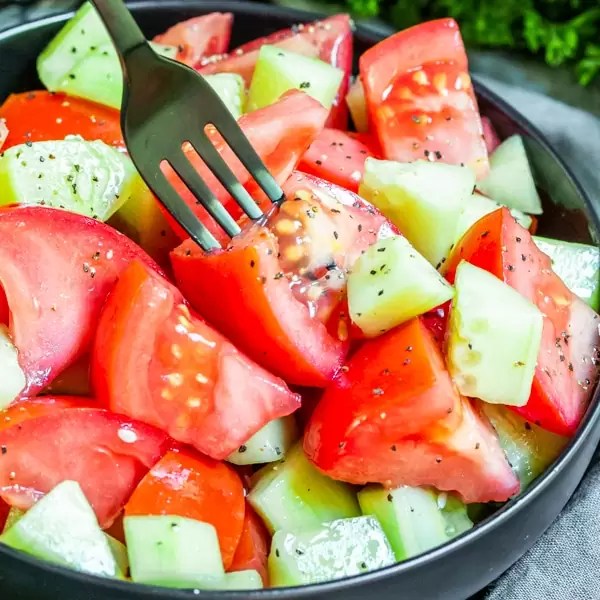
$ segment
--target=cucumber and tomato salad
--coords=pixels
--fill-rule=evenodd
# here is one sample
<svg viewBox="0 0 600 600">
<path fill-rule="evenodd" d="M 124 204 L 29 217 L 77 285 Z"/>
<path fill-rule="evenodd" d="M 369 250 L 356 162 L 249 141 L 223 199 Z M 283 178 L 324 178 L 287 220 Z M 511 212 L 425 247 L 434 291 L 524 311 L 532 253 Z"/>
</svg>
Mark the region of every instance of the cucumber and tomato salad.
<svg viewBox="0 0 600 600">
<path fill-rule="evenodd" d="M 258 223 L 249 222 L 204 164 L 190 153 L 193 163 L 243 230 L 230 241 L 172 172 L 167 174 L 172 184 L 225 248 L 204 253 L 165 213 L 128 158 L 119 125 L 120 67 L 100 19 L 86 3 L 39 56 L 38 71 L 45 89 L 11 95 L 0 108 L 0 505 L 0 542 L 46 561 L 96 575 L 177 588 L 229 590 L 311 584 L 363 573 L 421 554 L 472 528 L 467 505 L 507 501 L 520 493 L 553 462 L 577 428 L 597 383 L 600 346 L 598 315 L 600 253 L 594 246 L 532 236 L 535 216 L 544 211 L 520 136 L 500 141 L 490 121 L 479 114 L 458 25 L 450 18 L 424 23 L 391 36 L 360 56 L 358 77 L 351 82 L 352 32 L 349 16 L 340 15 L 278 32 L 229 51 L 232 15 L 218 12 L 176 24 L 153 41 L 157 52 L 197 69 L 215 87 L 286 194 L 275 212 L 215 130 L 207 133 L 241 182 L 269 214 Z"/>
</svg>

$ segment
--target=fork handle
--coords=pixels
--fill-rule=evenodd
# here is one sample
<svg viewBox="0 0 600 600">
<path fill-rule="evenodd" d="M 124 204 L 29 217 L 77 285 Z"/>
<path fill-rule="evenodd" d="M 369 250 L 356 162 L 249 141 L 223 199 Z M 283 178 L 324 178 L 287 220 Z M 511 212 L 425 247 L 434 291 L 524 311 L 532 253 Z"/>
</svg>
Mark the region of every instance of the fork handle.
<svg viewBox="0 0 600 600">
<path fill-rule="evenodd" d="M 122 60 L 125 60 L 126 55 L 136 48 L 146 43 L 146 38 L 137 24 L 129 10 L 122 0 L 91 0 L 101 17 L 107 29 Z"/>
</svg>

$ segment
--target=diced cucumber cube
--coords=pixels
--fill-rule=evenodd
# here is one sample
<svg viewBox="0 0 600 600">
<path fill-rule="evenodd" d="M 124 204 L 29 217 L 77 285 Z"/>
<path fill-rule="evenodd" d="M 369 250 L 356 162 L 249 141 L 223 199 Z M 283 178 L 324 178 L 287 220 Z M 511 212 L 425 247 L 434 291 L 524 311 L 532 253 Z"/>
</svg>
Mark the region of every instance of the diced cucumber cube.
<svg viewBox="0 0 600 600">
<path fill-rule="evenodd" d="M 265 467 L 255 474 L 248 500 L 272 533 L 280 529 L 295 531 L 319 525 L 324 522 L 336 519 L 352 517 L 360 515 L 360 511 L 354 490 L 346 484 L 331 479 L 322 474 L 308 461 L 300 443 L 290 451 L 285 459 Z"/>
<path fill-rule="evenodd" d="M 255 434 L 242 446 L 228 457 L 228 461 L 237 465 L 244 465 L 268 463 L 282 460 L 299 437 L 294 415 L 285 417 L 271 421 Z"/>
<path fill-rule="evenodd" d="M 130 516 L 124 518 L 124 527 L 130 565 L 131 577 L 134 582 L 177 588 L 194 588 L 202 585 L 206 577 L 223 578 L 224 572 L 218 539 L 214 525 L 195 520 L 176 516 L 163 515 L 161 516 Z"/>
<path fill-rule="evenodd" d="M 84 98 L 116 108 L 120 108 L 122 95 L 123 77 L 120 64 L 115 50 L 108 33 L 97 12 L 89 2 L 85 2 L 77 12 L 73 18 L 69 20 L 38 57 L 37 66 L 39 78 L 49 91 L 59 91 Z M 176 48 L 159 44 L 152 44 L 155 51 L 169 58 L 174 58 L 177 52 Z"/>
<path fill-rule="evenodd" d="M 244 79 L 239 75 L 235 73 L 218 73 L 211 75 L 206 75 L 205 79 L 219 96 L 234 117 L 238 119 L 241 115 L 244 109 L 246 97 L 246 92 Z"/>
<path fill-rule="evenodd" d="M 482 180 L 477 183 L 477 188 L 487 196 L 508 207 L 530 214 L 542 214 L 541 200 L 537 191 L 521 135 L 513 135 L 502 142 L 490 156 L 490 170 L 488 175 Z"/>
<path fill-rule="evenodd" d="M 19 364 L 18 359 L 18 350 L 14 345 L 10 336 L 8 328 L 4 325 L 0 324 L 0 409 L 8 407 L 16 398 L 21 391 L 25 388 L 26 380 L 25 374 Z"/>
<path fill-rule="evenodd" d="M 458 220 L 455 238 L 455 244 L 458 243 L 463 236 L 475 223 L 486 215 L 498 210 L 502 205 L 478 193 L 472 195 L 471 199 L 467 202 Z M 526 229 L 530 228 L 532 221 L 532 217 L 512 208 L 511 213 L 515 220 Z"/>
<path fill-rule="evenodd" d="M 110 217 L 122 204 L 132 199 L 144 186 L 129 157 L 101 141 L 85 141 L 78 137 L 70 136 L 66 140 L 36 142 L 10 147 L 0 158 L 0 204 L 36 204 L 65 209 L 104 221 Z"/>
<path fill-rule="evenodd" d="M 498 436 L 501 445 L 510 464 L 520 480 L 522 492 L 556 459 L 569 440 L 565 437 L 549 432 L 534 424 L 527 421 L 512 411 L 500 406 L 481 403 L 481 408 L 492 424 Z"/>
<path fill-rule="evenodd" d="M 517 406 L 524 406 L 529 398 L 542 337 L 543 316 L 539 309 L 515 290 L 488 272 L 464 261 L 457 268 L 455 282 L 455 294 L 450 314 L 447 360 L 450 372 L 461 393 L 466 396 L 479 398 L 487 402 Z"/>
<path fill-rule="evenodd" d="M 126 546 L 118 540 L 111 536 L 105 533 L 106 538 L 122 578 L 126 578 L 129 571 L 129 560 Z"/>
<path fill-rule="evenodd" d="M 363 514 L 374 516 L 380 523 L 394 552 L 397 561 L 402 561 L 427 551 L 444 543 L 472 526 L 466 514 L 466 506 L 453 496 L 430 489 L 404 486 L 391 490 L 386 489 L 379 485 L 371 485 L 360 491 L 358 497 Z M 450 506 L 449 499 L 453 501 Z"/>
<path fill-rule="evenodd" d="M 585 244 L 573 243 L 541 237 L 533 237 L 534 241 L 540 250 L 551 258 L 553 269 L 572 292 L 576 294 L 597 312 L 600 310 L 600 251 L 598 247 Z"/>
<path fill-rule="evenodd" d="M 356 131 L 362 133 L 368 132 L 368 116 L 364 92 L 364 88 L 360 79 L 357 77 L 350 87 L 345 99 L 351 115 Z"/>
<path fill-rule="evenodd" d="M 117 577 L 121 575 L 106 536 L 100 528 L 93 510 L 84 495 L 78 483 L 71 481 L 65 481 L 57 486 L 39 501 L 7 531 L 0 536 L 0 542 L 44 560 L 80 571 L 102 576 Z"/>
<path fill-rule="evenodd" d="M 456 229 L 460 215 L 471 198 L 475 182 L 475 175 L 471 169 L 439 162 L 418 161 L 411 163 L 403 163 L 367 158 L 363 180 L 360 186 L 359 193 L 373 204 L 398 227 L 400 231 L 421 254 L 437 269 L 443 270 L 444 265 L 451 248 L 455 241 Z"/>
<path fill-rule="evenodd" d="M 247 110 L 252 111 L 269 105 L 277 101 L 281 95 L 292 89 L 300 89 L 317 100 L 324 106 L 330 109 L 338 91 L 344 72 L 316 58 L 307 57 L 275 46 L 263 45 L 260 51 L 248 92 Z"/>
<path fill-rule="evenodd" d="M 453 289 L 428 261 L 415 250 L 407 239 L 400 236 L 396 236 L 378 241 L 357 259 L 347 281 L 349 311 L 351 318 L 367 336 L 376 336 L 438 306 L 451 299 L 453 295 Z"/>
<path fill-rule="evenodd" d="M 226 573 L 221 584 L 223 586 L 216 589 L 233 590 L 248 590 L 261 589 L 264 587 L 262 579 L 259 573 L 255 570 L 246 570 L 242 571 L 232 572 Z"/>
<path fill-rule="evenodd" d="M 337 520 L 314 527 L 291 532 L 286 530 L 277 531 L 273 537 L 269 560 L 269 578 L 272 586 L 296 586 L 323 582 L 363 573 L 390 565 L 395 562 L 393 552 L 378 521 L 372 517 L 364 516 L 355 518 Z"/>
</svg>

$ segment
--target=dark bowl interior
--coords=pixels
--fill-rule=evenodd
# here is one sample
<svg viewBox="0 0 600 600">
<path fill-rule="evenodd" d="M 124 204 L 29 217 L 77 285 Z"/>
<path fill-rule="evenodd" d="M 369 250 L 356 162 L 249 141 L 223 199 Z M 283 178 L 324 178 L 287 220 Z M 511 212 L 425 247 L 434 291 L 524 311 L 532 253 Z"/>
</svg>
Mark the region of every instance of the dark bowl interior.
<svg viewBox="0 0 600 600">
<path fill-rule="evenodd" d="M 439 548 L 400 564 L 369 574 L 316 586 L 251 592 L 202 592 L 199 597 L 214 599 L 260 599 L 333 598 L 341 600 L 359 599 L 371 594 L 406 600 L 463 600 L 485 587 L 511 565 L 533 544 L 559 513 L 582 478 L 600 438 L 599 394 L 597 389 L 593 401 L 577 434 L 553 466 L 522 496 L 508 503 L 469 532 Z M 494 94 L 476 81 L 477 93 L 482 113 L 490 117 L 502 138 L 517 132 L 523 134 L 538 185 L 543 192 L 546 210 L 539 227 L 540 234 L 568 240 L 587 242 L 598 239 L 599 215 L 566 166 L 532 125 Z M 120 583 L 88 576 L 43 563 L 0 545 L 0 597 L 15 600 L 173 600 L 198 597 L 195 593 Z M 131 3 L 135 16 L 149 38 L 180 20 L 216 10 L 228 10 L 236 14 L 232 46 L 298 22 L 312 20 L 317 15 L 266 5 L 234 1 L 167 0 Z M 37 55 L 67 18 L 61 15 L 0 33 L 0 101 L 12 92 L 40 88 L 34 65 Z M 390 32 L 362 26 L 357 28 L 355 39 L 356 57 Z"/>
</svg>

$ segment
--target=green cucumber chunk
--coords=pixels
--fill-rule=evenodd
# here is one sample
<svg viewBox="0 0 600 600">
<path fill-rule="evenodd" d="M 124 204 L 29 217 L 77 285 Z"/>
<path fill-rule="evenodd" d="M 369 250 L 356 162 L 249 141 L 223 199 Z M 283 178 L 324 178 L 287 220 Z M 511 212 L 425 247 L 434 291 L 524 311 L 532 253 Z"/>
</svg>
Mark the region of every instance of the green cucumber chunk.
<svg viewBox="0 0 600 600">
<path fill-rule="evenodd" d="M 105 533 L 106 538 L 108 542 L 111 551 L 119 570 L 119 572 L 125 579 L 129 571 L 129 561 L 127 549 L 125 545 L 115 538 Z"/>
<path fill-rule="evenodd" d="M 57 486 L 39 501 L 9 529 L 0 536 L 0 542 L 43 560 L 84 572 L 102 576 L 115 577 L 122 576 L 107 539 L 99 526 L 93 510 L 77 483 L 72 481 L 65 481 Z"/>
<path fill-rule="evenodd" d="M 266 466 L 255 474 L 252 481 L 252 487 L 247 499 L 272 533 L 280 529 L 295 531 L 317 526 L 324 522 L 342 518 L 360 516 L 360 511 L 354 490 L 346 484 L 333 480 L 322 474 L 310 463 L 299 442 L 288 454 L 284 460 Z"/>
<path fill-rule="evenodd" d="M 204 76 L 206 80 L 219 96 L 233 116 L 238 119 L 244 111 L 246 96 L 246 92 L 244 79 L 239 75 L 235 73 L 218 73 Z"/>
<path fill-rule="evenodd" d="M 517 406 L 524 406 L 528 401 L 542 338 L 543 316 L 539 309 L 515 290 L 488 272 L 464 261 L 458 265 L 455 280 L 455 294 L 450 313 L 447 359 L 450 372 L 460 392 L 465 396 L 479 398 L 487 402 Z"/>
<path fill-rule="evenodd" d="M 481 408 L 492 424 L 498 436 L 501 445 L 510 464 L 520 480 L 522 492 L 557 458 L 568 442 L 568 438 L 549 432 L 534 424 L 528 422 L 517 414 L 505 407 L 481 403 Z"/>
<path fill-rule="evenodd" d="M 68 94 L 81 97 L 116 108 L 121 106 L 123 76 L 118 57 L 107 31 L 95 9 L 89 2 L 85 2 L 72 18 L 64 26 L 38 57 L 37 66 L 39 78 L 48 90 L 64 92 Z M 151 43 L 155 51 L 169 58 L 174 58 L 177 53 L 177 48 Z"/>
<path fill-rule="evenodd" d="M 537 191 L 521 135 L 513 135 L 502 142 L 490 156 L 490 170 L 487 176 L 477 183 L 477 188 L 488 197 L 508 207 L 530 214 L 543 214 L 541 200 Z"/>
<path fill-rule="evenodd" d="M 553 269 L 572 292 L 576 294 L 598 313 L 600 309 L 600 249 L 595 246 L 540 237 L 535 236 L 533 239 L 539 249 L 551 258 Z"/>
<path fill-rule="evenodd" d="M 308 528 L 304 528 L 293 531 L 283 530 L 277 531 L 273 537 L 271 549 L 268 561 L 270 584 L 275 587 L 303 585 L 329 581 L 363 573 L 390 565 L 395 562 L 393 551 L 378 521 L 369 515 L 354 518 L 337 520 Z"/>
<path fill-rule="evenodd" d="M 352 320 L 368 337 L 376 336 L 440 305 L 453 298 L 453 289 L 425 258 L 418 253 L 405 237 L 395 236 L 377 242 L 358 258 L 347 281 L 349 311 Z"/>
<path fill-rule="evenodd" d="M 345 99 L 351 115 L 356 131 L 361 133 L 365 133 L 369 130 L 367 110 L 363 84 L 358 76 L 351 85 Z"/>
<path fill-rule="evenodd" d="M 223 566 L 216 529 L 210 524 L 178 516 L 164 515 L 160 516 L 132 516 L 124 518 L 124 527 L 132 580 L 135 582 L 175 588 L 193 588 L 201 585 L 206 577 L 220 579 L 224 574 Z"/>
<path fill-rule="evenodd" d="M 101 141 L 85 141 L 75 136 L 69 136 L 66 140 L 36 142 L 10 147 L 0 158 L 0 204 L 37 204 L 64 209 L 105 221 L 124 203 L 128 202 L 139 190 L 140 178 L 129 157 Z"/>
<path fill-rule="evenodd" d="M 371 202 L 394 223 L 413 246 L 421 254 L 437 269 L 442 270 L 451 248 L 455 242 L 455 232 L 460 215 L 471 198 L 475 182 L 475 175 L 471 169 L 453 165 L 423 161 L 404 163 L 367 158 L 363 179 L 358 193 Z"/>
<path fill-rule="evenodd" d="M 472 522 L 467 518 L 465 505 L 453 496 L 430 489 L 404 486 L 391 490 L 386 489 L 379 485 L 371 485 L 358 492 L 358 498 L 363 514 L 375 517 L 381 525 L 390 543 L 397 561 L 402 561 L 445 543 L 450 539 L 472 527 Z"/>
<path fill-rule="evenodd" d="M 26 511 L 19 509 L 15 507 L 11 507 L 8 514 L 4 525 L 3 532 L 7 531 L 23 517 L 26 513 Z"/>
<path fill-rule="evenodd" d="M 0 410 L 8 407 L 25 387 L 26 383 L 26 379 L 25 374 L 20 365 L 18 359 L 18 351 L 12 341 L 8 328 L 4 325 L 0 324 Z"/>
<path fill-rule="evenodd" d="M 243 445 L 228 457 L 228 461 L 237 465 L 248 465 L 274 462 L 283 459 L 298 438 L 298 430 L 293 414 L 285 417 L 271 421 L 255 434 Z"/>
<path fill-rule="evenodd" d="M 264 45 L 260 50 L 248 93 L 247 111 L 252 111 L 272 104 L 278 100 L 281 95 L 292 89 L 300 89 L 314 98 L 327 108 L 331 108 L 343 77 L 343 72 L 327 63 L 316 58 L 308 57 L 270 45 Z"/>
<path fill-rule="evenodd" d="M 500 208 L 502 205 L 478 193 L 472 195 L 471 199 L 466 204 L 458 220 L 455 238 L 455 244 L 459 242 L 465 233 L 478 221 L 485 216 Z M 512 208 L 510 211 L 515 220 L 526 229 L 529 229 L 532 223 L 532 217 Z"/>
</svg>

